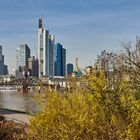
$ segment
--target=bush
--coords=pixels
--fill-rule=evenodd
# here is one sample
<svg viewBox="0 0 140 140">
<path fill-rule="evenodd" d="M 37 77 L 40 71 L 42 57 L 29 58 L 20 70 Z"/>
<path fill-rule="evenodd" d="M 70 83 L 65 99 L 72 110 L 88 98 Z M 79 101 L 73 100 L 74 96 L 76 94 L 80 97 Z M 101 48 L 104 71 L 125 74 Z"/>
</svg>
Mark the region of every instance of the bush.
<svg viewBox="0 0 140 140">
<path fill-rule="evenodd" d="M 63 140 L 61 139 L 68 140 L 86 140 L 99 139 L 103 140 L 128 139 L 140 139 L 140 100 L 135 98 L 134 90 L 130 90 L 130 87 L 128 82 L 123 79 L 119 85 L 118 83 L 116 88 L 112 90 L 108 88 L 106 80 L 102 71 L 101 73 L 95 74 L 87 75 L 80 79 L 77 86 L 77 81 L 73 81 L 71 85 L 72 86 L 72 90 L 63 93 L 55 91 L 51 91 L 47 89 L 41 94 L 37 95 L 37 98 L 40 103 L 42 109 L 43 110 L 30 120 L 30 131 L 29 129 L 30 138 L 35 138 L 38 140 Z"/>
<path fill-rule="evenodd" d="M 25 125 L 20 124 L 10 121 L 6 121 L 3 116 L 0 116 L 0 140 L 27 140 L 27 132 L 25 131 L 26 127 Z"/>
</svg>

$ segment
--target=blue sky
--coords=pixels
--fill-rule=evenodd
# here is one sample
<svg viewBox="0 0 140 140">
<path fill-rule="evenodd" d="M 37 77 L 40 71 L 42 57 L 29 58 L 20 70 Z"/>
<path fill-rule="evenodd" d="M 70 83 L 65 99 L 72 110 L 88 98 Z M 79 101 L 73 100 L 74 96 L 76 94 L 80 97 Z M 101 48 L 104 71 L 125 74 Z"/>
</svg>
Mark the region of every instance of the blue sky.
<svg viewBox="0 0 140 140">
<path fill-rule="evenodd" d="M 113 51 L 117 51 L 122 49 L 121 44 L 122 40 L 126 42 L 131 41 L 134 46 L 135 42 L 135 37 L 140 35 L 140 0 L 77 0 L 0 0 L 0 44 L 3 45 L 3 53 L 5 56 L 5 63 L 9 65 L 9 70 L 11 73 L 12 68 L 15 68 L 16 60 L 16 50 L 21 43 L 27 43 L 30 48 L 31 48 L 32 54 L 36 56 L 37 50 L 37 36 L 38 18 L 41 17 L 43 18 L 43 22 L 44 28 L 49 30 L 52 35 L 53 33 L 56 37 L 56 42 L 60 42 L 64 47 L 67 51 L 67 62 L 74 62 L 76 57 L 80 58 L 79 59 L 79 64 L 82 68 L 87 65 L 92 65 L 95 61 L 97 55 L 103 50 Z"/>
</svg>

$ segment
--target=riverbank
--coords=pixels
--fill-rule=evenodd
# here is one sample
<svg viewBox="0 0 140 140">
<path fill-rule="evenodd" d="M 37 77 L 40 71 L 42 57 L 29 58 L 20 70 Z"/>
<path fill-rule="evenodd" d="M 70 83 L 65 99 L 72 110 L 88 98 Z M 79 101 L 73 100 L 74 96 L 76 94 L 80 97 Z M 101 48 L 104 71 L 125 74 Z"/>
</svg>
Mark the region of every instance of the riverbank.
<svg viewBox="0 0 140 140">
<path fill-rule="evenodd" d="M 27 139 L 28 125 L 24 124 L 11 121 L 6 120 L 6 119 L 5 117 L 0 115 L 0 140 L 25 140 Z"/>
<path fill-rule="evenodd" d="M 29 120 L 30 114 L 25 112 L 15 110 L 5 109 L 0 109 L 0 115 L 5 117 L 6 120 L 11 120 L 15 122 L 17 122 L 23 124 L 29 124 Z"/>
</svg>

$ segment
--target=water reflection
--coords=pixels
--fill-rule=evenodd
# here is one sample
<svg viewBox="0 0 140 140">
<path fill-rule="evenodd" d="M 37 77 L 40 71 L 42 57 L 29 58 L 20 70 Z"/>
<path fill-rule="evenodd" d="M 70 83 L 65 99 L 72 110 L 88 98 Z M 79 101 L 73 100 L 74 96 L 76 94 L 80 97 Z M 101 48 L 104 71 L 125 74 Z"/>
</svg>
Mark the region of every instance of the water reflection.
<svg viewBox="0 0 140 140">
<path fill-rule="evenodd" d="M 16 110 L 27 112 L 29 112 L 33 113 L 37 111 L 37 105 L 33 97 L 33 95 L 29 94 L 20 94 L 14 91 L 1 91 L 0 94 L 0 107 L 3 108 L 11 109 Z"/>
</svg>

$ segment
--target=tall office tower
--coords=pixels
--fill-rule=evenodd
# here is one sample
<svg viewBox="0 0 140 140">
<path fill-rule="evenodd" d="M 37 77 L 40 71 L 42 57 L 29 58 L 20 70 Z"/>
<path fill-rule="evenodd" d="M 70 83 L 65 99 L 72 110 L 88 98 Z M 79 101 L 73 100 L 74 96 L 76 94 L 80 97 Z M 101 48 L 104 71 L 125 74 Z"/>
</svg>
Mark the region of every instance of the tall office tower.
<svg viewBox="0 0 140 140">
<path fill-rule="evenodd" d="M 55 44 L 54 49 L 54 76 L 65 76 L 65 72 L 66 68 L 65 70 L 66 64 L 66 51 L 60 43 L 56 43 L 58 44 Z"/>
<path fill-rule="evenodd" d="M 62 76 L 66 76 L 66 49 L 63 48 L 62 51 Z"/>
<path fill-rule="evenodd" d="M 67 65 L 67 76 L 72 76 L 73 70 L 73 64 L 69 63 Z"/>
<path fill-rule="evenodd" d="M 55 36 L 53 35 L 49 35 L 49 67 L 48 65 L 49 69 L 49 76 L 54 76 L 54 55 L 53 57 L 54 53 L 54 49 L 55 41 Z"/>
<path fill-rule="evenodd" d="M 54 50 L 54 67 L 55 71 L 54 72 L 54 76 L 62 76 L 62 45 L 58 43 L 56 45 L 55 43 Z"/>
<path fill-rule="evenodd" d="M 3 75 L 8 75 L 8 66 L 6 65 L 4 65 Z"/>
<path fill-rule="evenodd" d="M 28 67 L 27 68 L 28 64 L 27 66 L 28 62 L 28 58 L 30 58 L 30 48 L 26 45 L 28 44 L 23 44 L 19 45 L 18 49 L 16 51 L 16 67 L 19 71 L 20 72 L 24 71 L 25 70 L 26 71 Z"/>
<path fill-rule="evenodd" d="M 43 43 L 43 75 L 48 76 L 49 76 L 49 31 L 48 30 L 44 30 L 43 33 L 43 40 L 44 38 Z"/>
<path fill-rule="evenodd" d="M 50 35 L 48 30 L 44 30 L 43 27 L 42 23 L 42 19 L 39 19 L 38 32 L 38 50 L 39 66 L 39 77 L 44 76 L 53 76 L 54 74 L 54 68 L 53 57 L 54 59 L 53 55 L 53 51 L 54 47 L 55 37 L 54 35 Z"/>
<path fill-rule="evenodd" d="M 0 75 L 3 75 L 4 65 L 4 56 L 2 54 L 2 46 L 0 46 Z"/>
<path fill-rule="evenodd" d="M 49 74 L 49 32 L 48 30 L 44 30 L 43 27 L 42 23 L 42 19 L 39 19 L 38 34 L 38 51 L 39 67 L 39 77 L 44 76 L 42 75 L 48 76 Z"/>
<path fill-rule="evenodd" d="M 38 77 L 38 58 L 37 60 L 34 56 L 30 58 L 28 58 L 28 69 L 29 69 L 31 73 L 30 72 L 31 76 L 36 77 Z"/>
<path fill-rule="evenodd" d="M 44 49 L 43 44 L 43 30 L 42 19 L 39 19 L 38 33 L 38 55 L 39 63 L 38 61 L 39 65 L 39 76 L 40 78 L 42 74 L 43 76 L 43 51 L 44 53 L 43 47 Z"/>
</svg>

